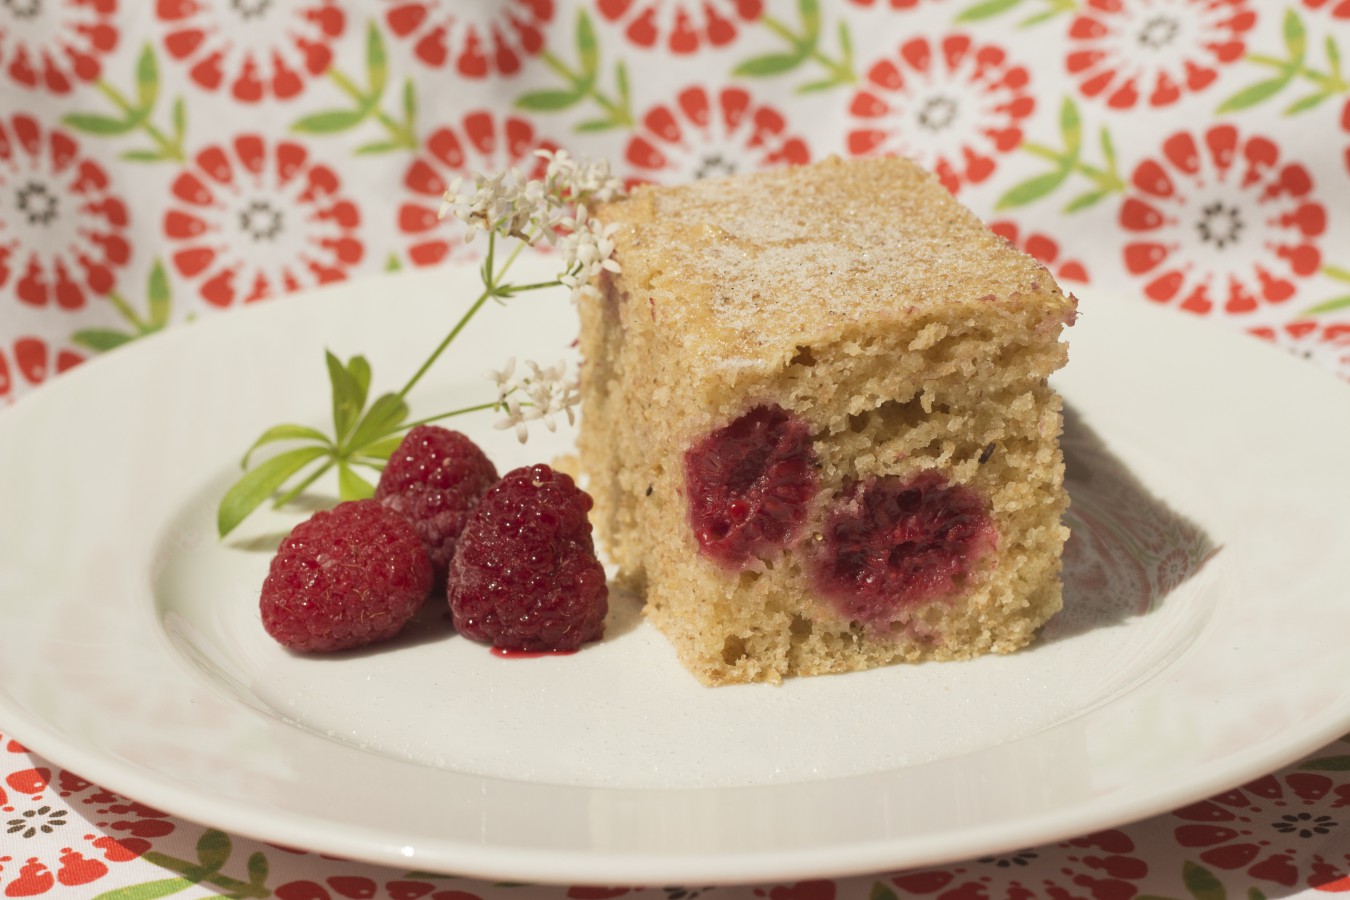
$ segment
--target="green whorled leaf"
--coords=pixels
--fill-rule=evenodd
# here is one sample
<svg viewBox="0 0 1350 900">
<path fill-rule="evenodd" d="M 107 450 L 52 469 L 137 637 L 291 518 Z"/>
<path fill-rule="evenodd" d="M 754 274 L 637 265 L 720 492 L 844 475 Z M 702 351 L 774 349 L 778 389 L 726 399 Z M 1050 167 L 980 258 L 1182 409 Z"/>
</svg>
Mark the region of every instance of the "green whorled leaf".
<svg viewBox="0 0 1350 900">
<path fill-rule="evenodd" d="M 119 158 L 125 161 L 136 162 L 159 162 L 168 158 L 165 154 L 156 150 L 141 149 L 143 150 L 131 150 L 120 154 Z"/>
<path fill-rule="evenodd" d="M 1226 890 L 1220 881 L 1206 868 L 1188 860 L 1183 865 L 1182 879 L 1184 884 L 1196 900 L 1226 900 Z"/>
<path fill-rule="evenodd" d="M 196 844 L 195 851 L 199 865 L 208 871 L 213 873 L 219 871 L 228 861 L 233 849 L 231 839 L 225 832 L 215 829 L 207 829 L 201 836 Z"/>
<path fill-rule="evenodd" d="M 311 441 L 330 449 L 333 445 L 329 438 L 321 432 L 313 428 L 296 424 L 283 424 L 273 426 L 262 433 L 247 450 L 241 462 L 241 467 L 247 469 L 251 456 L 258 448 L 271 443 L 296 440 Z"/>
<path fill-rule="evenodd" d="M 1292 75 L 1286 74 L 1254 83 L 1236 93 L 1221 103 L 1216 112 L 1221 113 L 1235 112 L 1254 106 L 1264 101 L 1280 91 L 1290 83 Z"/>
<path fill-rule="evenodd" d="M 1291 8 L 1286 11 L 1283 23 L 1283 34 L 1292 69 L 1296 69 L 1302 64 L 1306 51 L 1306 33 L 1303 23 L 1295 11 Z"/>
<path fill-rule="evenodd" d="M 817 42 L 820 32 L 820 24 L 821 18 L 818 0 L 798 0 L 798 11 L 803 27 L 803 44 L 813 48 Z"/>
<path fill-rule="evenodd" d="M 366 499 L 374 495 L 375 488 L 371 483 L 354 471 L 348 463 L 340 462 L 338 466 L 339 498 L 343 501 Z"/>
<path fill-rule="evenodd" d="M 363 356 L 358 354 L 350 358 L 346 367 L 350 375 L 356 380 L 361 392 L 361 406 L 364 406 L 372 378 L 372 371 L 368 360 Z"/>
<path fill-rule="evenodd" d="M 292 124 L 291 128 L 293 132 L 316 134 L 329 134 L 348 130 L 360 124 L 369 115 L 369 109 L 363 108 L 345 110 L 337 109 L 323 111 L 303 117 Z"/>
<path fill-rule="evenodd" d="M 1350 772 L 1350 756 L 1331 756 L 1306 761 L 1299 766 L 1299 770 L 1312 771 L 1345 771 Z M 1350 297 L 1345 298 L 1350 305 Z"/>
<path fill-rule="evenodd" d="M 1290 116 L 1298 114 L 1306 111 L 1312 109 L 1331 97 L 1332 93 L 1326 91 L 1322 91 L 1304 97 L 1291 104 L 1283 110 L 1283 115 Z"/>
<path fill-rule="evenodd" d="M 894 890 L 881 881 L 875 881 L 870 889 L 868 900 L 898 900 L 898 896 Z"/>
<path fill-rule="evenodd" d="M 514 105 L 519 109 L 534 112 L 546 112 L 562 110 L 571 107 L 582 99 L 583 94 L 575 90 L 559 90 L 545 89 L 525 93 L 517 98 Z"/>
<path fill-rule="evenodd" d="M 605 118 L 603 119 L 594 119 L 581 122 L 574 127 L 575 133 L 596 133 L 611 130 L 615 128 L 620 127 L 620 123 L 611 118 Z"/>
<path fill-rule="evenodd" d="M 269 872 L 270 866 L 266 856 L 263 852 L 259 851 L 250 855 L 246 864 L 249 884 L 256 887 L 265 885 Z"/>
<path fill-rule="evenodd" d="M 1051 193 L 1065 181 L 1070 171 L 1067 166 L 1032 178 L 1013 186 L 996 203 L 996 209 L 1004 209 L 1026 205 Z"/>
<path fill-rule="evenodd" d="M 137 127 L 138 122 L 134 119 L 120 119 L 104 115 L 88 113 L 72 113 L 62 117 L 62 123 L 71 128 L 84 133 L 105 136 L 114 136 L 128 133 Z"/>
<path fill-rule="evenodd" d="M 386 462 L 402 442 L 405 436 L 401 434 L 394 435 L 375 441 L 359 449 L 359 461 L 366 462 Z"/>
<path fill-rule="evenodd" d="M 1065 149 L 1065 158 L 1077 158 L 1081 149 L 1082 137 L 1081 117 L 1078 108 L 1071 98 L 1066 96 L 1061 106 L 1060 113 L 1060 127 Z"/>
<path fill-rule="evenodd" d="M 1092 206 L 1099 202 L 1108 195 L 1108 191 L 1104 190 L 1093 190 L 1081 194 L 1073 199 L 1064 207 L 1063 212 L 1067 214 L 1071 214 L 1079 212 Z"/>
<path fill-rule="evenodd" d="M 331 449 L 323 446 L 307 446 L 284 452 L 267 460 L 248 472 L 227 491 L 220 503 L 217 514 L 218 533 L 224 537 L 283 485 L 285 481 L 312 462 L 331 453 Z"/>
<path fill-rule="evenodd" d="M 1023 0 L 986 0 L 962 11 L 956 18 L 956 22 L 971 22 L 990 18 L 1004 13 L 1018 6 Z"/>
<path fill-rule="evenodd" d="M 387 84 L 388 74 L 387 57 L 382 35 L 376 23 L 373 19 L 367 28 L 366 37 L 366 60 L 367 80 L 369 87 L 369 97 L 373 103 L 381 96 Z"/>
<path fill-rule="evenodd" d="M 162 328 L 168 323 L 171 300 L 169 284 L 165 270 L 160 260 L 156 258 L 149 273 L 147 285 L 147 292 L 149 323 L 153 328 Z"/>
<path fill-rule="evenodd" d="M 97 352 L 105 352 L 124 345 L 135 339 L 134 335 L 110 329 L 84 329 L 75 332 L 72 336 L 72 342 L 87 349 Z"/>
<path fill-rule="evenodd" d="M 157 64 L 152 45 L 147 43 L 143 48 L 137 60 L 136 73 L 136 78 L 138 105 L 141 110 L 149 111 L 155 104 L 158 97 L 159 87 L 159 78 Z"/>
<path fill-rule="evenodd" d="M 122 887 L 98 894 L 93 900 L 155 900 L 178 893 L 193 887 L 195 883 L 183 877 L 160 879 Z"/>
<path fill-rule="evenodd" d="M 331 392 L 332 417 L 336 441 L 340 446 L 357 422 L 365 405 L 366 391 L 350 370 L 330 351 L 325 351 L 325 359 L 330 380 Z"/>
<path fill-rule="evenodd" d="M 347 449 L 358 450 L 399 430 L 408 413 L 407 404 L 402 398 L 394 394 L 383 394 L 375 400 L 362 418 L 346 444 Z"/>
<path fill-rule="evenodd" d="M 599 61 L 599 49 L 595 31 L 589 16 L 583 7 L 578 13 L 576 29 L 576 43 L 581 71 L 587 76 L 593 78 L 598 71 Z"/>
<path fill-rule="evenodd" d="M 733 70 L 733 75 L 745 77 L 763 77 L 777 75 L 794 69 L 802 63 L 806 55 L 800 51 L 791 53 L 770 53 L 750 58 L 737 65 Z"/>
</svg>

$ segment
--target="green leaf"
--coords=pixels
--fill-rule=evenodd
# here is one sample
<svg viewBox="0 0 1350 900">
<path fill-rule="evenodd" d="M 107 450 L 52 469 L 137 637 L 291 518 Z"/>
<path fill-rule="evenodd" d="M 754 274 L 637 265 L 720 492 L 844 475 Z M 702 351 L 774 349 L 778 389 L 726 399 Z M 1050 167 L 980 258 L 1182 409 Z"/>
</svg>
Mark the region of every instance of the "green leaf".
<svg viewBox="0 0 1350 900">
<path fill-rule="evenodd" d="M 373 19 L 367 28 L 366 41 L 366 67 L 370 101 L 372 106 L 383 93 L 387 84 L 388 70 L 386 51 L 381 33 Z"/>
<path fill-rule="evenodd" d="M 870 889 L 868 900 L 898 900 L 898 894 L 882 881 L 875 881 Z"/>
<path fill-rule="evenodd" d="M 153 150 L 143 149 L 141 150 L 131 150 L 120 154 L 120 158 L 126 161 L 137 162 L 157 162 L 165 160 L 167 157 L 159 151 Z"/>
<path fill-rule="evenodd" d="M 1239 91 L 1221 103 L 1217 110 L 1218 114 L 1239 111 L 1257 105 L 1277 93 L 1290 83 L 1292 75 L 1287 74 L 1255 83 Z"/>
<path fill-rule="evenodd" d="M 396 272 L 403 270 L 403 263 L 395 252 L 391 251 L 386 261 L 384 269 L 385 272 Z"/>
<path fill-rule="evenodd" d="M 1028 17 L 1017 23 L 1019 28 L 1029 28 L 1034 27 L 1057 16 L 1062 10 L 1056 8 L 1052 8 Z"/>
<path fill-rule="evenodd" d="M 359 457 L 361 461 L 387 461 L 402 442 L 404 438 L 400 433 L 374 442 L 359 449 Z"/>
<path fill-rule="evenodd" d="M 838 87 L 841 83 L 838 79 L 830 78 L 809 82 L 800 86 L 796 89 L 796 93 L 801 94 L 805 94 L 816 93 Z"/>
<path fill-rule="evenodd" d="M 1019 5 L 1022 0 L 986 0 L 986 2 L 979 3 L 961 12 L 956 18 L 956 22 L 971 22 L 993 17 L 1009 11 Z"/>
<path fill-rule="evenodd" d="M 352 470 L 346 462 L 340 462 L 338 468 L 339 496 L 342 501 L 366 499 L 373 496 L 375 488 L 372 484 Z"/>
<path fill-rule="evenodd" d="M 347 370 L 360 387 L 361 406 L 364 406 L 372 378 L 372 370 L 368 361 L 363 355 L 357 355 L 348 360 Z"/>
<path fill-rule="evenodd" d="M 626 66 L 622 60 L 615 64 L 615 79 L 619 97 L 619 105 L 623 110 L 628 111 L 630 104 L 630 88 L 629 79 Z"/>
<path fill-rule="evenodd" d="M 770 53 L 748 59 L 737 65 L 733 70 L 733 75 L 748 77 L 762 77 L 776 75 L 792 70 L 802 63 L 805 58 L 805 54 L 801 52 L 791 53 Z"/>
<path fill-rule="evenodd" d="M 265 884 L 269 873 L 269 864 L 264 852 L 255 852 L 249 856 L 246 866 L 248 875 L 249 884 L 255 886 L 261 886 Z"/>
<path fill-rule="evenodd" d="M 534 112 L 545 112 L 565 109 L 575 104 L 582 99 L 583 94 L 575 90 L 550 90 L 546 89 L 526 93 L 516 99 L 515 105 L 518 109 Z"/>
<path fill-rule="evenodd" d="M 1197 900 L 1226 900 L 1226 891 L 1221 882 L 1206 868 L 1190 861 L 1186 861 L 1183 866 L 1182 878 L 1185 886 Z"/>
<path fill-rule="evenodd" d="M 138 123 L 134 120 L 125 120 L 99 114 L 73 113 L 62 117 L 62 123 L 71 128 L 84 133 L 105 136 L 113 136 L 127 133 L 134 129 Z"/>
<path fill-rule="evenodd" d="M 414 127 L 417 109 L 415 88 L 412 78 L 407 78 L 404 82 L 402 94 L 402 106 L 404 121 L 410 130 Z"/>
<path fill-rule="evenodd" d="M 1332 36 L 1328 35 L 1325 40 L 1324 49 L 1332 75 L 1337 80 L 1341 80 L 1341 58 L 1339 48 L 1336 42 Z"/>
<path fill-rule="evenodd" d="M 78 345 L 97 352 L 105 352 L 124 345 L 135 339 L 136 336 L 110 329 L 83 329 L 75 332 L 72 336 L 72 341 Z"/>
<path fill-rule="evenodd" d="M 367 394 L 366 389 L 348 368 L 330 351 L 325 351 L 325 358 L 329 375 L 331 390 L 332 414 L 336 441 L 340 446 L 355 425 L 365 404 Z M 358 358 L 354 357 L 352 363 Z"/>
<path fill-rule="evenodd" d="M 1327 265 L 1322 267 L 1321 273 L 1333 279 L 1350 282 L 1350 269 L 1343 269 L 1335 266 Z"/>
<path fill-rule="evenodd" d="M 171 117 L 172 125 L 175 137 L 175 143 L 181 143 L 181 139 L 185 133 L 186 129 L 186 105 L 184 99 L 180 96 L 174 101 L 171 112 Z"/>
<path fill-rule="evenodd" d="M 1108 172 L 1115 173 L 1117 170 L 1117 157 L 1113 140 L 1108 129 L 1104 125 L 1100 132 L 1099 141 Z"/>
<path fill-rule="evenodd" d="M 291 126 L 291 131 L 314 134 L 329 134 L 347 130 L 359 125 L 368 115 L 369 110 L 362 108 L 347 110 L 328 110 L 302 117 Z"/>
<path fill-rule="evenodd" d="M 152 46 L 147 43 L 138 58 L 136 70 L 137 91 L 140 109 L 148 112 L 155 104 L 159 90 L 159 79 L 156 61 Z"/>
<path fill-rule="evenodd" d="M 148 278 L 147 289 L 149 324 L 155 328 L 161 328 L 167 324 L 169 318 L 171 298 L 169 285 L 166 273 L 160 260 L 156 258 L 153 264 Z"/>
<path fill-rule="evenodd" d="M 1290 116 L 1309 110 L 1319 105 L 1333 95 L 1329 92 L 1323 91 L 1323 92 L 1311 94 L 1300 99 L 1291 104 L 1283 111 L 1283 115 Z"/>
<path fill-rule="evenodd" d="M 309 446 L 287 451 L 269 459 L 247 473 L 229 489 L 220 502 L 217 517 L 218 532 L 221 537 L 225 536 L 274 493 L 286 480 L 312 462 L 330 453 L 330 448 L 319 446 Z"/>
<path fill-rule="evenodd" d="M 241 462 L 241 467 L 247 469 L 252 453 L 260 447 L 270 443 L 281 441 L 296 440 L 313 441 L 327 448 L 331 449 L 333 445 L 329 438 L 321 432 L 313 428 L 296 424 L 283 424 L 271 427 L 261 434 L 248 449 Z"/>
<path fill-rule="evenodd" d="M 596 133 L 613 129 L 619 126 L 611 117 L 604 119 L 596 119 L 584 121 L 574 127 L 575 133 Z"/>
<path fill-rule="evenodd" d="M 996 209 L 1004 209 L 1026 205 L 1051 193 L 1065 181 L 1070 171 L 1069 167 L 1062 167 L 1056 170 L 1029 179 L 1014 186 L 997 201 Z"/>
<path fill-rule="evenodd" d="M 820 32 L 820 12 L 818 0 L 798 0 L 798 9 L 803 27 L 803 39 L 802 44 L 808 48 L 815 48 Z"/>
<path fill-rule="evenodd" d="M 838 27 L 838 39 L 841 50 L 843 65 L 851 70 L 853 57 L 853 46 L 850 32 L 845 21 L 841 20 Z"/>
<path fill-rule="evenodd" d="M 581 9 L 578 14 L 576 30 L 576 44 L 582 73 L 592 79 L 598 71 L 599 61 L 599 49 L 593 25 L 585 10 Z"/>
<path fill-rule="evenodd" d="M 356 155 L 374 155 L 391 152 L 403 149 L 402 145 L 389 141 L 376 141 L 362 145 L 352 152 Z"/>
<path fill-rule="evenodd" d="M 1248 889 L 1248 900 L 1267 900 L 1267 896 L 1257 888 L 1253 887 Z"/>
<path fill-rule="evenodd" d="M 195 850 L 199 865 L 211 873 L 218 872 L 229 859 L 232 852 L 232 842 L 228 834 L 216 829 L 208 829 L 202 835 L 197 842 Z"/>
<path fill-rule="evenodd" d="M 194 886 L 195 882 L 180 877 L 178 878 L 162 879 L 114 889 L 97 895 L 93 900 L 153 900 L 180 892 Z"/>
<path fill-rule="evenodd" d="M 1301 66 L 1306 52 L 1306 32 L 1304 26 L 1296 12 L 1291 8 L 1286 13 L 1283 24 L 1284 41 L 1290 57 L 1291 69 L 1296 69 Z"/>
<path fill-rule="evenodd" d="M 345 447 L 358 450 L 398 430 L 407 415 L 408 409 L 407 405 L 398 395 L 386 393 L 377 398 L 371 405 L 351 436 Z"/>
<path fill-rule="evenodd" d="M 1063 211 L 1066 215 L 1078 212 L 1088 208 L 1099 202 L 1107 196 L 1108 192 L 1104 190 L 1093 190 L 1081 194 L 1073 199 L 1064 207 Z"/>
<path fill-rule="evenodd" d="M 1350 771 L 1350 756 L 1332 756 L 1306 761 L 1297 768 L 1301 770 L 1314 771 Z M 1344 305 L 1350 306 L 1350 296 L 1340 298 Z"/>
<path fill-rule="evenodd" d="M 1074 159 L 1078 157 L 1081 147 L 1081 118 L 1078 110 L 1072 99 L 1066 96 L 1061 106 L 1060 115 L 1060 126 L 1065 148 L 1065 157 Z"/>
</svg>

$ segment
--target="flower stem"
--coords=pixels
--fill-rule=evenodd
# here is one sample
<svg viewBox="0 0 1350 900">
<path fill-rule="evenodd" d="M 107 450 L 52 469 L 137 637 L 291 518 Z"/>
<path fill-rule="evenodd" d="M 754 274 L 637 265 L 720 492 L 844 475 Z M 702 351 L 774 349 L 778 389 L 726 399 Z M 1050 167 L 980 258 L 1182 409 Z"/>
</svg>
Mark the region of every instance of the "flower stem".
<svg viewBox="0 0 1350 900">
<path fill-rule="evenodd" d="M 329 78 L 348 96 L 356 101 L 359 107 L 366 110 L 367 115 L 372 115 L 389 133 L 393 140 L 393 144 L 402 149 L 417 150 L 420 144 L 411 129 L 411 123 L 399 123 L 378 107 L 378 97 L 372 97 L 362 92 L 350 78 L 337 69 L 329 69 Z"/>
<path fill-rule="evenodd" d="M 635 124 L 631 112 L 626 105 L 619 103 L 597 90 L 593 79 L 587 79 L 583 73 L 573 71 L 555 55 L 545 50 L 539 57 L 542 61 L 576 88 L 580 88 L 582 94 L 591 98 L 611 117 L 610 121 L 616 126 L 631 126 Z"/>
<path fill-rule="evenodd" d="M 117 89 L 101 78 L 96 84 L 97 89 L 113 102 L 129 119 L 134 118 L 139 128 L 144 131 L 155 143 L 165 158 L 178 162 L 186 162 L 186 157 L 179 143 L 170 139 L 149 120 L 149 109 L 136 109 Z"/>
</svg>

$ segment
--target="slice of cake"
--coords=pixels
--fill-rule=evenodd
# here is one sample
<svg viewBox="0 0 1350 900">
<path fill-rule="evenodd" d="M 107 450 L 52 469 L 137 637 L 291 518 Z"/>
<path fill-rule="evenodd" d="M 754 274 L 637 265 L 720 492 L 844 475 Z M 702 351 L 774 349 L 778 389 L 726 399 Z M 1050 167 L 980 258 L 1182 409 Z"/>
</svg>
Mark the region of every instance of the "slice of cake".
<svg viewBox="0 0 1350 900">
<path fill-rule="evenodd" d="M 644 187 L 602 209 L 601 219 L 614 225 L 620 275 L 603 275 L 597 296 L 582 299 L 582 468 L 594 496 L 596 529 L 623 579 L 645 593 L 645 614 L 670 639 L 684 665 L 707 684 L 781 680 L 784 676 L 860 670 L 898 661 L 958 659 L 1021 648 L 1061 605 L 1060 557 L 1064 539 L 1060 401 L 1046 379 L 1067 360 L 1060 334 L 1076 308 L 1041 265 L 989 231 L 927 173 L 903 159 L 830 160 L 818 164 L 673 187 Z"/>
</svg>

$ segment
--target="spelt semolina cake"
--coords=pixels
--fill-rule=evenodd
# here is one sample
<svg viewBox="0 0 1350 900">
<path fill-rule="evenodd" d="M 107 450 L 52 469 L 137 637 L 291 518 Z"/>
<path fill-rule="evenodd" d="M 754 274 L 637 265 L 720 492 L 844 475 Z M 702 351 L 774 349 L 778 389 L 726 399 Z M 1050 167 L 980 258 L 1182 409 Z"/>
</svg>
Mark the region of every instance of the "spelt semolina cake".
<svg viewBox="0 0 1350 900">
<path fill-rule="evenodd" d="M 643 187 L 602 209 L 601 220 L 614 226 L 620 274 L 605 273 L 581 306 L 582 394 L 581 465 L 595 499 L 595 527 L 622 579 L 645 595 L 645 615 L 669 638 L 685 667 L 709 686 L 863 669 L 901 661 L 952 660 L 1022 648 L 1061 605 L 1060 558 L 1065 537 L 1060 399 L 1046 381 L 1068 358 L 1061 334 L 1076 306 L 1041 265 L 992 233 L 921 168 L 903 159 L 829 160 L 817 164 L 670 187 Z"/>
</svg>

